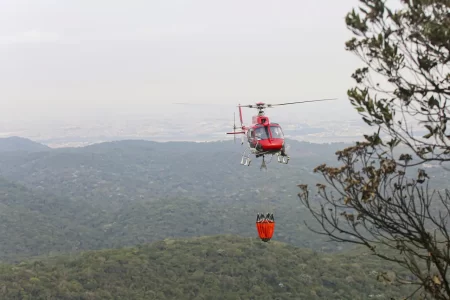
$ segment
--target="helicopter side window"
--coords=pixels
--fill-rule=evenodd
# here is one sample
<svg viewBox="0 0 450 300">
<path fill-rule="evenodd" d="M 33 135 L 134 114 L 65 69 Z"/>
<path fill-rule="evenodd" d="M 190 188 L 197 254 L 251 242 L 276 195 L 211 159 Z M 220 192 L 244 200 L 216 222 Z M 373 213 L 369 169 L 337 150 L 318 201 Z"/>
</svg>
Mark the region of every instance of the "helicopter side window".
<svg viewBox="0 0 450 300">
<path fill-rule="evenodd" d="M 273 139 L 274 138 L 283 138 L 283 133 L 280 127 L 276 126 L 270 126 L 271 131 Z"/>
<path fill-rule="evenodd" d="M 253 129 L 249 129 L 251 130 L 248 130 L 247 134 L 247 138 L 249 143 L 253 143 L 252 142 L 254 138 L 254 133 Z"/>
</svg>

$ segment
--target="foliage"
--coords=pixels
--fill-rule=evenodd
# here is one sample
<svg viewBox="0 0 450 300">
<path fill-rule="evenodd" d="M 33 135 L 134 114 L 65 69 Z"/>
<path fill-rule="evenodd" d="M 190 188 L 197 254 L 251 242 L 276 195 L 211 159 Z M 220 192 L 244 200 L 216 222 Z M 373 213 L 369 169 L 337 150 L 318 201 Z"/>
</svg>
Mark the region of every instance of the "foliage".
<svg viewBox="0 0 450 300">
<path fill-rule="evenodd" d="M 122 141 L 109 143 L 103 143 L 81 148 L 54 149 L 43 152 L 5 152 L 0 155 L 0 175 L 7 179 L 0 181 L 0 259 L 7 261 L 16 261 L 25 257 L 93 249 L 129 246 L 163 239 L 169 237 L 186 237 L 230 233 L 253 237 L 257 234 L 254 224 L 258 212 L 274 211 L 277 225 L 273 239 L 323 251 L 339 250 L 338 246 L 316 237 L 302 225 L 302 221 L 311 219 L 304 207 L 298 204 L 295 185 L 300 174 L 302 182 L 309 183 L 314 182 L 313 168 L 315 164 L 338 149 L 344 144 L 328 145 L 311 144 L 292 141 L 290 151 L 292 159 L 288 165 L 276 164 L 276 159 L 268 165 L 268 172 L 260 172 L 256 161 L 251 167 L 239 166 L 241 145 L 231 142 L 197 143 L 158 143 L 146 141 Z"/>
<path fill-rule="evenodd" d="M 370 249 L 374 254 L 387 261 L 396 263 L 410 271 L 414 277 L 400 278 L 395 283 L 416 285 L 418 290 L 422 287 L 437 299 L 447 299 L 448 278 L 447 271 L 450 262 L 449 241 L 450 191 L 443 194 L 429 195 L 427 183 L 428 175 L 421 169 L 414 180 L 406 175 L 406 167 L 399 166 L 392 160 L 375 159 L 366 144 L 360 144 L 337 152 L 339 161 L 344 164 L 338 168 L 320 165 L 315 170 L 323 175 L 327 183 L 336 193 L 329 192 L 325 185 L 318 184 L 320 199 L 316 202 L 311 202 L 307 185 L 300 185 L 301 191 L 299 197 L 322 227 L 319 233 L 330 237 L 335 241 L 364 245 Z"/>
<path fill-rule="evenodd" d="M 168 239 L 147 245 L 124 249 L 93 251 L 70 257 L 59 257 L 48 260 L 23 262 L 17 265 L 0 265 L 0 299 L 47 299 L 93 299 L 222 299 L 363 299 L 396 297 L 406 290 L 389 286 L 377 281 L 377 272 L 383 270 L 377 259 L 366 255 L 363 251 L 354 250 L 365 259 L 355 256 L 318 254 L 312 251 L 299 249 L 283 243 L 275 242 L 264 243 L 254 238 L 245 238 L 228 235 L 176 240 Z M 384 269 L 392 276 L 397 276 L 397 269 Z"/>
<path fill-rule="evenodd" d="M 401 8 L 396 10 L 389 7 L 381 0 L 360 0 L 362 6 L 359 13 L 354 10 L 346 16 L 346 24 L 356 36 L 346 43 L 346 48 L 360 57 L 366 66 L 355 71 L 352 76 L 358 85 L 347 93 L 353 105 L 362 115 L 364 121 L 370 125 L 379 127 L 378 132 L 366 139 L 377 146 L 382 143 L 378 133 L 383 130 L 390 139 L 384 144 L 394 147 L 400 143 L 409 147 L 423 161 L 438 161 L 442 162 L 450 160 L 450 133 L 447 123 L 449 119 L 450 73 L 449 65 L 450 61 L 450 4 L 448 0 L 427 0 L 399 1 Z M 424 137 L 418 137 L 421 131 Z"/>
<path fill-rule="evenodd" d="M 374 134 L 366 137 L 366 141 L 336 152 L 338 159 L 343 165 L 331 168 L 325 163 L 314 169 L 325 178 L 327 185 L 321 183 L 317 184 L 319 192 L 314 201 L 310 199 L 310 191 L 306 184 L 301 184 L 299 196 L 321 226 L 320 234 L 331 237 L 335 241 L 365 245 L 374 254 L 386 261 L 396 263 L 413 274 L 409 279 L 397 278 L 396 283 L 414 285 L 423 298 L 450 299 L 450 278 L 447 271 L 450 261 L 449 209 L 450 193 L 446 188 L 440 191 L 433 190 L 429 182 L 430 176 L 426 171 L 415 166 L 424 162 L 444 162 L 450 160 L 449 134 L 447 127 L 449 108 L 447 103 L 450 93 L 450 79 L 448 66 L 450 61 L 450 2 L 426 0 L 402 1 L 402 9 L 394 10 L 386 6 L 387 2 L 379 0 L 361 0 L 360 14 L 353 11 L 347 15 L 346 22 L 356 37 L 347 42 L 347 49 L 358 54 L 367 65 L 352 75 L 359 86 L 348 91 L 350 100 L 368 124 L 378 127 Z M 416 124 L 430 131 L 420 139 L 412 130 Z M 373 82 L 373 74 L 377 74 L 389 84 Z M 381 86 L 390 86 L 393 90 L 382 89 Z M 387 139 L 380 134 L 383 129 Z M 404 152 L 406 146 L 412 153 Z M 448 185 L 448 180 L 441 188 Z"/>
<path fill-rule="evenodd" d="M 21 185 L 0 178 L 0 259 L 25 257 L 35 255 L 40 255 L 86 248 L 98 248 L 104 245 L 99 231 L 92 230 L 91 226 L 97 223 L 100 211 L 96 213 L 88 202 L 84 202 L 61 198 L 53 195 L 33 192 Z M 103 213 L 103 218 L 107 217 Z"/>
<path fill-rule="evenodd" d="M 148 251 L 154 251 L 160 240 L 176 237 L 189 237 L 230 233 L 246 237 L 256 237 L 255 221 L 257 213 L 270 209 L 274 211 L 277 224 L 271 246 L 280 245 L 277 240 L 327 253 L 341 249 L 337 243 L 331 243 L 303 227 L 301 222 L 313 220 L 304 207 L 297 203 L 295 187 L 299 173 L 301 183 L 310 184 L 319 178 L 313 172 L 314 166 L 340 148 L 342 144 L 326 145 L 292 142 L 290 151 L 293 158 L 288 165 L 268 164 L 269 172 L 261 172 L 256 164 L 251 167 L 239 166 L 240 148 L 232 143 L 158 143 L 143 141 L 121 141 L 74 149 L 60 149 L 33 153 L 15 152 L 3 153 L 0 157 L 0 174 L 7 179 L 0 181 L 0 258 L 9 261 L 19 261 L 31 256 L 45 256 L 91 249 L 114 248 L 154 242 Z M 387 294 L 383 286 L 374 288 L 378 263 L 358 252 L 355 257 L 312 255 L 326 261 L 316 261 L 310 257 L 301 260 L 299 267 L 303 270 L 287 271 L 287 266 L 291 267 L 296 264 L 301 254 L 290 258 L 282 274 L 298 274 L 288 280 L 283 277 L 281 282 L 286 286 L 286 281 L 305 299 L 311 295 L 310 280 L 324 279 L 320 289 L 312 288 L 317 297 L 336 299 L 365 299 L 357 293 L 363 289 L 375 295 Z M 95 293 L 83 284 L 85 291 L 81 299 L 108 299 L 108 295 L 125 294 L 124 299 L 138 299 L 152 280 L 159 283 L 158 279 L 136 268 L 134 278 L 148 278 L 147 282 L 139 283 L 135 293 L 131 282 L 125 280 L 124 285 L 111 281 L 123 290 L 110 294 L 111 287 L 109 274 Z M 69 275 L 69 257 L 60 257 L 56 267 L 46 258 L 43 263 L 47 266 L 44 275 L 34 274 L 23 282 L 20 278 L 32 270 L 28 263 L 13 266 L 24 273 L 14 273 L 15 280 L 36 286 L 56 276 Z M 232 278 L 234 283 L 249 282 L 253 285 L 242 287 L 250 295 L 266 291 L 266 280 L 249 276 L 248 270 L 254 270 L 253 263 L 246 265 L 242 256 L 238 262 L 244 265 L 239 276 L 233 273 L 227 277 L 215 277 L 216 273 L 201 278 L 207 282 L 226 282 Z M 58 287 L 45 283 L 49 295 L 67 287 L 71 292 L 53 297 L 61 299 L 75 297 L 79 285 L 57 279 Z M 269 252 L 273 252 L 272 261 L 288 258 L 288 254 L 269 248 L 261 252 L 251 248 L 261 261 L 266 262 Z M 316 272 L 325 262 L 329 265 L 335 259 L 339 260 L 333 268 L 331 278 Z M 29 286 L 19 285 L 5 284 L 10 293 L 28 295 Z M 257 239 L 233 238 L 222 243 L 224 245 L 247 241 L 253 246 L 260 243 Z M 342 291 L 324 292 L 333 288 L 335 282 L 344 282 Z M 237 287 L 226 297 L 233 299 L 244 292 Z M 308 282 L 294 288 L 305 273 L 310 276 Z M 166 284 L 163 291 L 177 290 L 175 283 Z M 262 263 L 259 269 L 280 272 Z M 220 292 L 225 288 L 213 288 L 209 295 Z M 184 257 L 177 252 L 168 252 L 169 256 Z M 100 278 L 105 272 L 100 268 L 95 278 Z M 164 292 L 158 291 L 156 298 L 163 299 Z M 109 250 L 105 253 L 118 253 L 126 250 Z M 7 265 L 3 270 L 10 275 L 11 267 Z M 185 279 L 190 290 L 195 284 Z M 190 265 L 187 257 L 180 265 Z M 219 265 L 224 268 L 225 262 L 218 260 Z M 353 285 L 362 287 L 352 292 Z M 287 294 L 279 299 L 292 299 Z M 363 264 L 369 267 L 356 271 Z M 264 282 L 254 288 L 254 282 Z M 91 271 L 81 268 L 87 275 Z M 165 278 L 162 282 L 169 282 L 171 278 Z M 294 250 L 304 254 L 306 250 Z M 84 265 L 96 265 L 90 261 Z"/>
</svg>

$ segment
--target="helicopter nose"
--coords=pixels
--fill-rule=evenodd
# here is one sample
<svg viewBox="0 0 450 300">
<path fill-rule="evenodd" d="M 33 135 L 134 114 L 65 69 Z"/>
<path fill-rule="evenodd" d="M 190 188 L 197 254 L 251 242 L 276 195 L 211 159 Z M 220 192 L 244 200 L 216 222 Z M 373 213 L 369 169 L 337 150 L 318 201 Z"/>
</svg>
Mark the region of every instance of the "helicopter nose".
<svg viewBox="0 0 450 300">
<path fill-rule="evenodd" d="M 265 142 L 264 145 L 262 145 L 265 150 L 278 150 L 282 148 L 283 144 L 283 139 L 273 139 L 271 140 L 266 140 L 266 144 Z"/>
<path fill-rule="evenodd" d="M 276 148 L 278 148 L 282 147 L 283 141 L 284 140 L 278 139 L 273 139 L 272 141 L 272 145 Z"/>
</svg>

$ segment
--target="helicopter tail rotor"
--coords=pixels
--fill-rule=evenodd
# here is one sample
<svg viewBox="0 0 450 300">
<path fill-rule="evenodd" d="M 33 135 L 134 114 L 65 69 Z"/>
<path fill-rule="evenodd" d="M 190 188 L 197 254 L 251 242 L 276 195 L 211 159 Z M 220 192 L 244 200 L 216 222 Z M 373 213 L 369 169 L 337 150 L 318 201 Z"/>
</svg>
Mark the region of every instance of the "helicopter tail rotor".
<svg viewBox="0 0 450 300">
<path fill-rule="evenodd" d="M 237 132 L 236 131 L 235 115 L 235 113 L 234 111 L 233 124 L 233 133 Z M 233 135 L 234 141 L 235 144 L 236 142 L 236 134 Z"/>
<path fill-rule="evenodd" d="M 229 132 L 226 134 L 233 134 L 234 136 L 234 143 L 236 143 L 236 134 L 245 134 L 245 131 L 238 131 L 237 133 L 236 129 L 240 128 L 236 126 L 235 119 L 235 112 L 234 114 L 233 130 L 233 132 Z"/>
</svg>

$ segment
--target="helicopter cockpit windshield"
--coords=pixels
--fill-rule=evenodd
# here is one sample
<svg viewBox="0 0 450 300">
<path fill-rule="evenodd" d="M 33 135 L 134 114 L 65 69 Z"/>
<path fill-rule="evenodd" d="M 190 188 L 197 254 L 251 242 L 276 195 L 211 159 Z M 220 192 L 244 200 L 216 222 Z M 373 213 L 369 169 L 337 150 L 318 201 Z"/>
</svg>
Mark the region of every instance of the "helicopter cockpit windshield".
<svg viewBox="0 0 450 300">
<path fill-rule="evenodd" d="M 258 140 L 268 139 L 269 138 L 267 129 L 264 127 L 259 127 L 255 129 L 255 135 Z"/>
<path fill-rule="evenodd" d="M 278 126 L 271 126 L 273 125 L 270 126 L 272 137 L 273 138 L 283 138 L 283 133 L 280 127 Z"/>
</svg>

